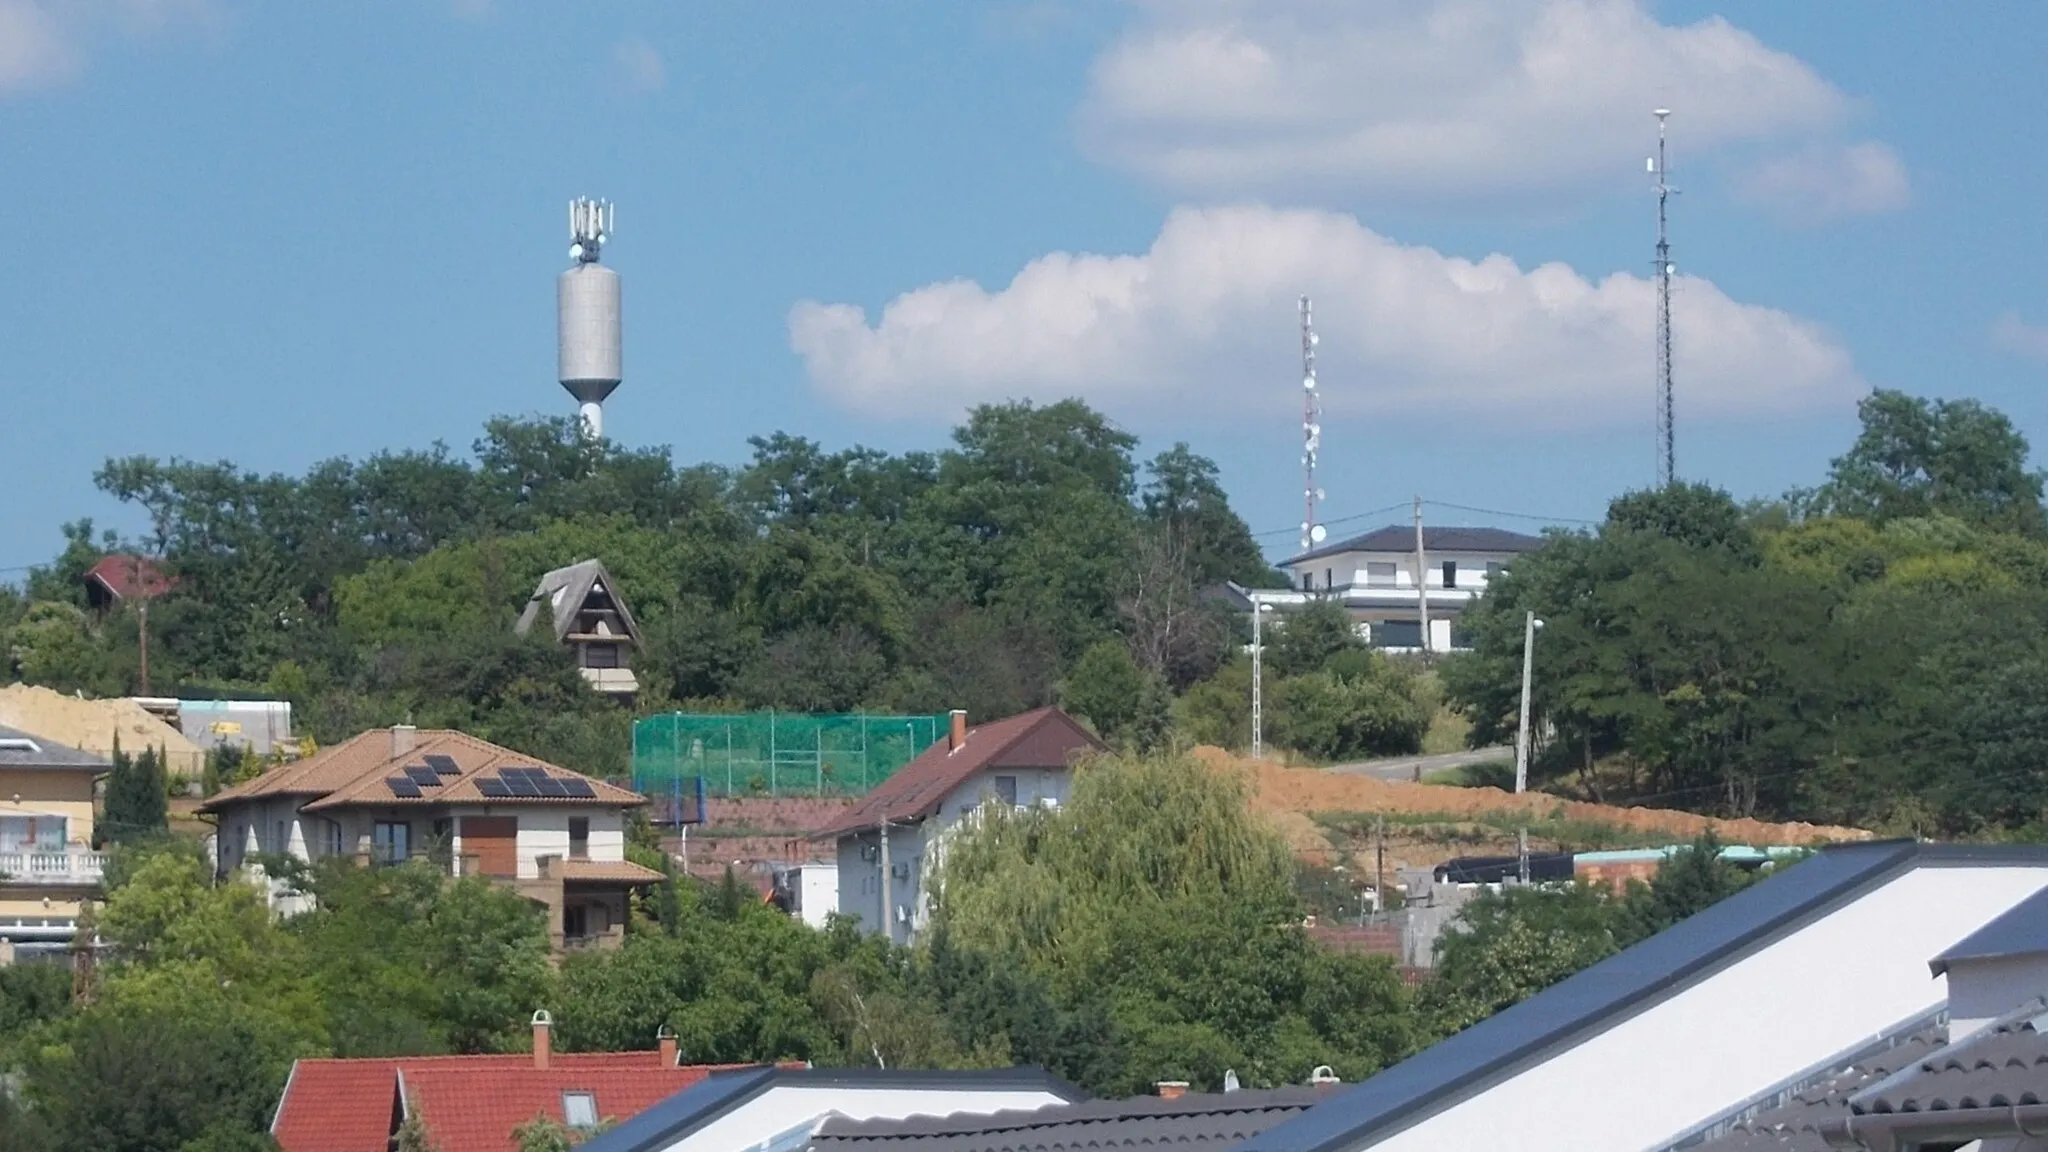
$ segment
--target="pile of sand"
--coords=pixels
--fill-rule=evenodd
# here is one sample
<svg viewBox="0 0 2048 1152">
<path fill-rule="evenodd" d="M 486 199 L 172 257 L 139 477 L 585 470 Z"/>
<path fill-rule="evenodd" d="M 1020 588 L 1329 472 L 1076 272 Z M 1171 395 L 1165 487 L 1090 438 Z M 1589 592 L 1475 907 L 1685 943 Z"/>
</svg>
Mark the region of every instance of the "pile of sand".
<svg viewBox="0 0 2048 1152">
<path fill-rule="evenodd" d="M 36 686 L 16 684 L 0 687 L 0 724 L 52 741 L 105 755 L 112 751 L 116 738 L 124 750 L 136 753 L 149 746 L 164 750 L 170 770 L 183 771 L 203 758 L 202 750 L 174 728 L 129 699 L 83 699 Z"/>
<path fill-rule="evenodd" d="M 1602 805 L 1535 793 L 1519 797 L 1496 788 L 1473 788 L 1395 781 L 1313 768 L 1294 768 L 1237 757 L 1219 749 L 1203 747 L 1195 751 L 1205 762 L 1245 772 L 1253 788 L 1252 808 L 1265 814 L 1299 856 L 1336 861 L 1329 838 L 1311 816 L 1317 813 L 1389 813 L 1443 817 L 1447 823 L 1479 819 L 1490 814 L 1530 811 L 1540 820 L 1557 818 L 1598 823 L 1643 833 L 1646 839 L 1691 839 L 1711 829 L 1725 844 L 1805 846 L 1820 842 L 1868 839 L 1872 834 L 1859 829 L 1808 824 L 1718 819 L 1676 810 Z M 1497 838 L 1482 831 L 1478 844 L 1455 844 L 1389 824 L 1388 849 L 1419 864 L 1473 851 L 1486 852 L 1485 842 Z"/>
</svg>

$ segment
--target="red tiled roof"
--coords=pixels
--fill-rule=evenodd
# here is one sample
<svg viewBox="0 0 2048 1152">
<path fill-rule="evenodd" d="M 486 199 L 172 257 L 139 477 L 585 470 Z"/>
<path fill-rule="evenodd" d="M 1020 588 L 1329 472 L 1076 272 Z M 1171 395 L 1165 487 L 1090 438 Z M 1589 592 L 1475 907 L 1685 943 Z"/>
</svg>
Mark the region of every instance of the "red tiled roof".
<svg viewBox="0 0 2048 1152">
<path fill-rule="evenodd" d="M 542 1114 L 564 1124 L 563 1092 L 591 1092 L 599 1117 L 622 1122 L 725 1066 L 663 1065 L 657 1052 L 554 1054 L 546 1070 L 535 1068 L 532 1054 L 352 1059 L 306 1059 L 296 1062 L 271 1129 L 283 1152 L 385 1152 L 401 1118 L 400 1093 L 419 1109 L 438 1152 L 517 1152 L 512 1130 Z"/>
<path fill-rule="evenodd" d="M 456 803 L 516 806 L 633 806 L 646 803 L 640 795 L 455 730 L 421 729 L 414 733 L 409 751 L 393 754 L 391 728 L 369 730 L 304 759 L 277 768 L 221 792 L 201 804 L 200 812 L 218 812 L 246 800 L 279 796 L 312 797 L 303 807 L 313 811 L 356 804 L 417 807 Z M 590 784 L 593 795 L 588 798 L 515 796 L 485 797 L 479 786 L 481 779 L 507 767 L 536 767 L 558 780 L 580 779 Z M 419 796 L 398 797 L 388 782 L 411 765 L 422 765 L 429 754 L 449 756 L 461 772 L 433 788 L 417 789 Z"/>
<path fill-rule="evenodd" d="M 1103 750 L 1103 743 L 1057 707 L 1045 707 L 969 729 L 963 745 L 955 750 L 943 739 L 867 794 L 864 800 L 815 836 L 834 837 L 878 825 L 885 819 L 893 821 L 923 817 L 935 809 L 944 797 L 979 770 L 994 767 L 1050 767 L 1067 765 L 1084 753 Z"/>
<path fill-rule="evenodd" d="M 86 579 L 97 581 L 119 599 L 152 598 L 169 591 L 176 582 L 163 571 L 159 562 L 150 558 L 129 554 L 110 554 L 97 561 L 85 574 Z"/>
</svg>

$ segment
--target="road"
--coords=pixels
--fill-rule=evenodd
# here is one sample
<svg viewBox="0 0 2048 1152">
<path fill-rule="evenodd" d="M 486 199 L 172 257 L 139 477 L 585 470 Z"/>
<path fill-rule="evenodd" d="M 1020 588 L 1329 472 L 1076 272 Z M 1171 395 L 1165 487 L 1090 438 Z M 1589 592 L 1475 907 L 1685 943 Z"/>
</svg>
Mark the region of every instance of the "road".
<svg viewBox="0 0 2048 1152">
<path fill-rule="evenodd" d="M 1388 758 L 1330 766 L 1327 771 L 1370 776 L 1385 780 L 1414 780 L 1438 770 L 1494 761 L 1513 761 L 1514 748 L 1503 746 L 1435 755 Z"/>
</svg>

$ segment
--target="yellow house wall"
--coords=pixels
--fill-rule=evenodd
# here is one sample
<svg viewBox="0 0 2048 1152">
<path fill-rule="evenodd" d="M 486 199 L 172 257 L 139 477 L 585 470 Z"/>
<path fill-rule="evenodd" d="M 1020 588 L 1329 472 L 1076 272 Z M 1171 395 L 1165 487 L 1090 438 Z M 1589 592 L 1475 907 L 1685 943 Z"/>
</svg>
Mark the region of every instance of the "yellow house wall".
<svg viewBox="0 0 2048 1152">
<path fill-rule="evenodd" d="M 43 896 L 26 892 L 21 888 L 0 884 L 0 918 L 25 917 L 47 917 L 76 918 L 80 910 L 79 900 L 53 894 L 48 897 L 49 903 L 45 905 Z"/>
<path fill-rule="evenodd" d="M 94 829 L 93 772 L 9 769 L 0 769 L 0 815 L 48 813 L 67 817 L 67 841 L 79 845 L 91 844 Z"/>
</svg>

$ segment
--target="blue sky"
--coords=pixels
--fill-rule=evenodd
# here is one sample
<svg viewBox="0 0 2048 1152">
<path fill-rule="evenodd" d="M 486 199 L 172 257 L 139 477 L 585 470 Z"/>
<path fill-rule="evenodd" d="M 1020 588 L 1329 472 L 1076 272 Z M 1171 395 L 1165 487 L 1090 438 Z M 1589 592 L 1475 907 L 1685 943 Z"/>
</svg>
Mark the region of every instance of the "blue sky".
<svg viewBox="0 0 2048 1152">
<path fill-rule="evenodd" d="M 1323 340 L 1325 518 L 1341 518 L 1409 499 L 1556 517 L 1598 517 L 1608 497 L 1651 479 L 1650 106 L 1672 106 L 1680 472 L 1751 497 L 1813 482 L 1852 436 L 1854 399 L 1873 385 L 1987 400 L 2047 442 L 2048 329 L 2039 130 L 2048 8 L 2034 3 L 1809 5 L 1608 0 L 895 2 L 842 5 L 376 0 L 324 5 L 225 0 L 0 0 L 0 187 L 17 239 L 0 295 L 0 569 L 46 561 L 72 517 L 137 528 L 89 479 L 104 457 L 145 452 L 294 472 L 321 458 L 443 441 L 465 448 L 492 413 L 573 411 L 553 377 L 553 277 L 567 264 L 564 202 L 579 194 L 617 201 L 619 227 L 605 258 L 626 280 L 626 381 L 607 406 L 607 430 L 628 444 L 672 444 L 680 460 L 742 461 L 748 436 L 783 429 L 839 446 L 934 447 L 971 402 L 1084 395 L 1156 449 L 1183 438 L 1221 463 L 1235 503 L 1277 551 L 1300 515 L 1296 294 L 1315 294 Z M 1440 522 L 1535 524 L 1437 507 Z"/>
</svg>

